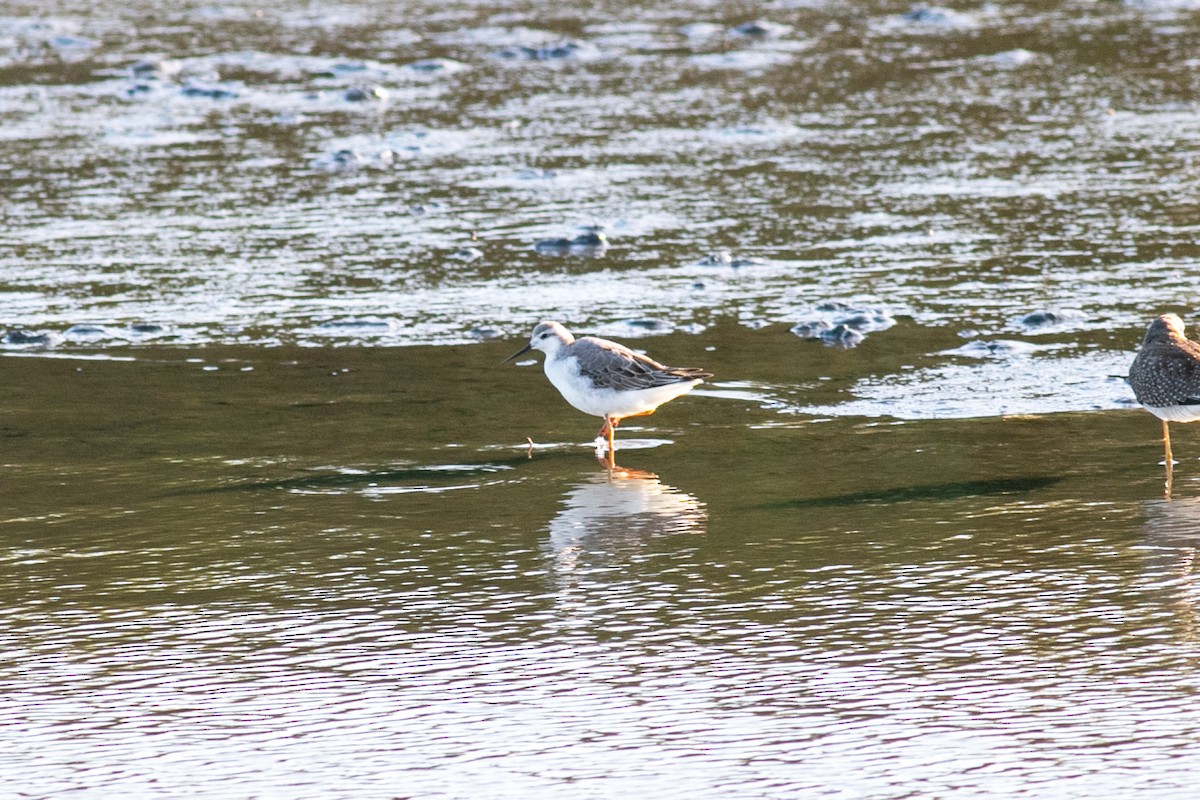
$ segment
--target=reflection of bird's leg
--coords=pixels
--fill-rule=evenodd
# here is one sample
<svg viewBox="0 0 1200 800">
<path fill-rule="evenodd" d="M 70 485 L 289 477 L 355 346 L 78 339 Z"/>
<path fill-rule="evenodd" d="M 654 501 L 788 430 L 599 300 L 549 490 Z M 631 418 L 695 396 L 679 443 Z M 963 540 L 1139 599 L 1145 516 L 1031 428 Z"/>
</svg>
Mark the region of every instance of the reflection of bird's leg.
<svg viewBox="0 0 1200 800">
<path fill-rule="evenodd" d="M 605 473 L 608 481 L 611 482 L 617 479 L 626 479 L 632 477 L 638 477 L 644 475 L 648 475 L 652 478 L 658 477 L 649 473 L 644 473 L 638 470 L 630 470 L 618 466 L 615 461 L 615 451 L 609 449 L 606 454 L 602 454 L 601 449 L 598 448 L 595 453 L 598 463 L 605 469 Z"/>
<path fill-rule="evenodd" d="M 1166 472 L 1165 491 L 1165 498 L 1170 499 L 1172 490 L 1173 476 L 1173 458 L 1170 443 L 1168 423 L 1166 419 L 1162 420 L 1164 446 L 1165 450 L 1165 463 Z"/>
</svg>

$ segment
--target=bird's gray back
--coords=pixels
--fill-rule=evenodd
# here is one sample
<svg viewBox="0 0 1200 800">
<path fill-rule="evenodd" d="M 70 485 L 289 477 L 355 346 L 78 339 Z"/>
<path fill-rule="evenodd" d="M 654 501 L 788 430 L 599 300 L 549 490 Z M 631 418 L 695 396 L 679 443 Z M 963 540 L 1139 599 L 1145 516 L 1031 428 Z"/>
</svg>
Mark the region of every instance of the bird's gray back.
<svg viewBox="0 0 1200 800">
<path fill-rule="evenodd" d="M 578 359 L 580 373 L 598 388 L 609 388 L 617 390 L 636 390 L 704 379 L 712 375 L 697 369 L 668 367 L 644 355 L 638 354 L 619 344 L 590 337 L 578 338 L 569 348 L 563 348 L 562 355 Z"/>
</svg>

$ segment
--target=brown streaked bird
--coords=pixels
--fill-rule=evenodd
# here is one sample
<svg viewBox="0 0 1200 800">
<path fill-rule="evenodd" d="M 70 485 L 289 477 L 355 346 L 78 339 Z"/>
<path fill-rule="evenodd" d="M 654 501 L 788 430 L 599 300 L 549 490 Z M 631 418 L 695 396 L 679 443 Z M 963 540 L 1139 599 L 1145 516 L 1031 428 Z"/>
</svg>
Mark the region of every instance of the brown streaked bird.
<svg viewBox="0 0 1200 800">
<path fill-rule="evenodd" d="M 508 358 L 506 362 L 535 349 L 545 353 L 544 371 L 550 381 L 573 407 L 587 414 L 603 417 L 605 421 L 596 437 L 607 436 L 610 458 L 614 450 L 614 430 L 623 418 L 652 414 L 661 405 L 687 392 L 712 375 L 699 369 L 669 367 L 615 342 L 593 337 L 576 338 L 559 322 L 543 321 L 534 328 L 529 344 Z"/>
<path fill-rule="evenodd" d="M 1162 421 L 1165 461 L 1168 471 L 1168 493 L 1170 486 L 1170 474 L 1173 461 L 1170 443 L 1168 423 L 1200 420 L 1200 344 L 1187 338 L 1183 322 L 1177 314 L 1169 313 L 1160 316 L 1149 325 L 1141 347 L 1130 369 L 1128 379 L 1138 402 Z"/>
</svg>

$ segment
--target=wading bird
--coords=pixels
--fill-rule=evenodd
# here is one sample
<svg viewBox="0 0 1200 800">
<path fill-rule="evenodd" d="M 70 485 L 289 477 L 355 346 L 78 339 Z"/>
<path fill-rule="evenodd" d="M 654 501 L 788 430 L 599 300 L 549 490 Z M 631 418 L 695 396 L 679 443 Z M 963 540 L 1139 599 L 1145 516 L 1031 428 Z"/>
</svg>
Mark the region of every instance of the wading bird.
<svg viewBox="0 0 1200 800">
<path fill-rule="evenodd" d="M 550 381 L 573 407 L 587 414 L 602 417 L 605 421 L 596 437 L 607 437 L 610 458 L 615 449 L 614 433 L 619 422 L 625 418 L 651 414 L 661 405 L 687 392 L 712 375 L 699 369 L 668 367 L 615 342 L 593 337 L 576 338 L 560 323 L 546 320 L 534 327 L 529 344 L 507 359 L 506 363 L 531 350 L 545 352 L 544 371 Z"/>
<path fill-rule="evenodd" d="M 1167 494 L 1170 495 L 1173 463 L 1168 425 L 1169 421 L 1188 422 L 1200 419 L 1200 344 L 1187 339 L 1182 319 L 1174 313 L 1160 315 L 1149 325 L 1141 347 L 1130 369 L 1128 379 L 1138 402 L 1161 420 L 1167 473 Z"/>
</svg>

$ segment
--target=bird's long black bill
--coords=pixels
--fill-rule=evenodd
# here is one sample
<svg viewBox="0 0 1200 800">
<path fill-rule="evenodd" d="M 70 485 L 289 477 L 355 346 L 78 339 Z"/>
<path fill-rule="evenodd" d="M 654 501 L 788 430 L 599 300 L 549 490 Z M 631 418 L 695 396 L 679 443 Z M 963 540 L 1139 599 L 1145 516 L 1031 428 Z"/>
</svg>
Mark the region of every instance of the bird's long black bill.
<svg viewBox="0 0 1200 800">
<path fill-rule="evenodd" d="M 520 356 L 528 352 L 533 349 L 532 343 L 530 343 L 517 352 L 512 355 L 506 359 L 501 363 L 507 363 Z"/>
</svg>

